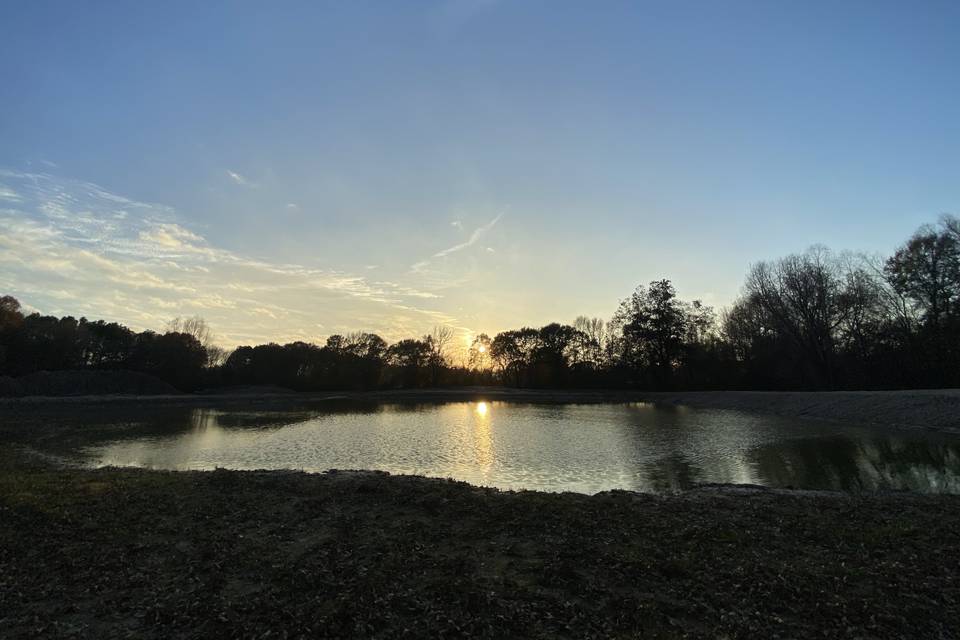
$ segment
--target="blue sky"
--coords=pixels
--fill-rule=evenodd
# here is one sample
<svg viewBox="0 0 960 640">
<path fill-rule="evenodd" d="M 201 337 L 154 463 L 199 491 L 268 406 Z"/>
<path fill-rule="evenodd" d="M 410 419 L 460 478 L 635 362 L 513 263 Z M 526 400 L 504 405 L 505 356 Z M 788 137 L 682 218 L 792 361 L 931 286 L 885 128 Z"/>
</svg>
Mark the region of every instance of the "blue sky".
<svg viewBox="0 0 960 640">
<path fill-rule="evenodd" d="M 448 323 L 464 334 L 609 314 L 634 285 L 667 276 L 684 296 L 723 307 L 736 295 L 749 264 L 823 243 L 835 248 L 888 253 L 919 225 L 960 209 L 960 2 L 594 2 L 459 0 L 432 2 L 4 2 L 0 38 L 0 287 L 45 312 L 106 317 L 154 329 L 174 315 L 204 314 L 226 343 L 312 339 L 351 329 L 375 330 L 392 339 Z"/>
</svg>

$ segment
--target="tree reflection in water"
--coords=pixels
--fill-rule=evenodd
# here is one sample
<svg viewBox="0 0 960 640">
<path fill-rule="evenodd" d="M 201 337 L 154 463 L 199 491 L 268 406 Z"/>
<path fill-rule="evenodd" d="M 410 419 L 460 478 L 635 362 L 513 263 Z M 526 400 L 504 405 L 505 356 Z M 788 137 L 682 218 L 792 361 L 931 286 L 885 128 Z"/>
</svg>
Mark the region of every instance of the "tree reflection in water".
<svg viewBox="0 0 960 640">
<path fill-rule="evenodd" d="M 478 402 L 423 404 L 359 404 L 343 400 L 316 407 L 279 410 L 168 407 L 144 412 L 132 407 L 95 413 L 80 412 L 59 418 L 60 425 L 18 429 L 24 434 L 36 433 L 34 446 L 93 465 L 114 464 L 180 469 L 238 468 L 243 469 L 370 469 L 453 478 L 495 487 L 593 493 L 610 489 L 649 491 L 681 490 L 702 483 L 758 484 L 776 487 L 842 490 L 909 489 L 918 491 L 960 493 L 960 436 L 917 431 L 870 428 L 847 424 L 725 411 L 639 404 L 548 405 Z"/>
</svg>

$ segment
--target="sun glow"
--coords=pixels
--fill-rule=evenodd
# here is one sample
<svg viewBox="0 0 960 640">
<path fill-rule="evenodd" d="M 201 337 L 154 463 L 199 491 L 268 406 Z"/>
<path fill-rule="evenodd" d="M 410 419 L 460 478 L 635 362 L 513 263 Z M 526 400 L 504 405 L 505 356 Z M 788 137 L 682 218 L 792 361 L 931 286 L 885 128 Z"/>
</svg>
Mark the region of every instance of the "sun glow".
<svg viewBox="0 0 960 640">
<path fill-rule="evenodd" d="M 478 348 L 478 352 L 480 353 L 484 353 L 486 352 L 486 348 L 484 345 L 480 345 Z"/>
<path fill-rule="evenodd" d="M 493 461 L 493 454 L 490 411 L 490 405 L 486 402 L 481 401 L 476 403 L 474 410 L 475 418 L 473 422 L 474 451 L 476 456 L 477 463 L 481 466 L 485 477 Z"/>
</svg>

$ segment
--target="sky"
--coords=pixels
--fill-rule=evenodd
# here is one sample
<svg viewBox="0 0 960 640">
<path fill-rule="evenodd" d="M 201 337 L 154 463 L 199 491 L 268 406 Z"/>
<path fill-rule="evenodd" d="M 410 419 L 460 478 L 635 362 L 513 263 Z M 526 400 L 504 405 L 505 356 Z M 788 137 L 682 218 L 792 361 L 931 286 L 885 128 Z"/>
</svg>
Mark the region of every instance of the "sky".
<svg viewBox="0 0 960 640">
<path fill-rule="evenodd" d="M 669 277 L 681 296 L 723 308 L 736 297 L 750 264 L 825 244 L 834 249 L 889 253 L 920 225 L 960 209 L 960 2 L 641 2 L 438 0 L 427 2 L 59 2 L 6 0 L 0 21 L 0 289 L 40 312 L 120 321 L 136 329 L 159 329 L 172 317 L 203 315 L 225 346 L 297 339 L 320 342 L 331 334 L 365 329 L 394 340 L 450 325 L 466 342 L 474 334 L 590 316 L 607 317 L 638 284 Z"/>
</svg>

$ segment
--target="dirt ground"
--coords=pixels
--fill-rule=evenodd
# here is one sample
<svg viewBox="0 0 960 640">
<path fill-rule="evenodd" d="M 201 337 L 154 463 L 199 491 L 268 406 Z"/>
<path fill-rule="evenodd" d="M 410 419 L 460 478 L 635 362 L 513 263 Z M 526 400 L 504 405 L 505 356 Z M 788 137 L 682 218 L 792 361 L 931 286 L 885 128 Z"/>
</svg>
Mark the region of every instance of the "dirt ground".
<svg viewBox="0 0 960 640">
<path fill-rule="evenodd" d="M 338 472 L 316 475 L 288 472 L 165 472 L 125 469 L 69 470 L 7 460 L 0 474 L 0 634 L 6 638 L 410 637 L 727 638 L 952 638 L 960 636 L 960 497 L 895 494 L 857 496 L 718 487 L 662 496 L 617 492 L 595 495 L 498 492 L 461 483 L 367 472 Z"/>
<path fill-rule="evenodd" d="M 855 495 L 777 491 L 746 487 L 710 487 L 663 496 L 615 492 L 596 495 L 499 492 L 454 482 L 365 472 L 169 472 L 128 469 L 79 470 L 21 453 L 38 432 L 58 441 L 71 435 L 43 417 L 77 410 L 155 410 L 178 405 L 265 408 L 315 407 L 338 402 L 432 402 L 478 400 L 526 402 L 653 402 L 952 431 L 960 427 L 960 391 L 799 393 L 725 392 L 684 393 L 546 392 L 491 389 L 298 395 L 263 393 L 209 396 L 38 398 L 0 402 L 0 638 L 412 637 L 727 638 L 960 638 L 960 496 L 925 496 L 895 493 Z"/>
</svg>

